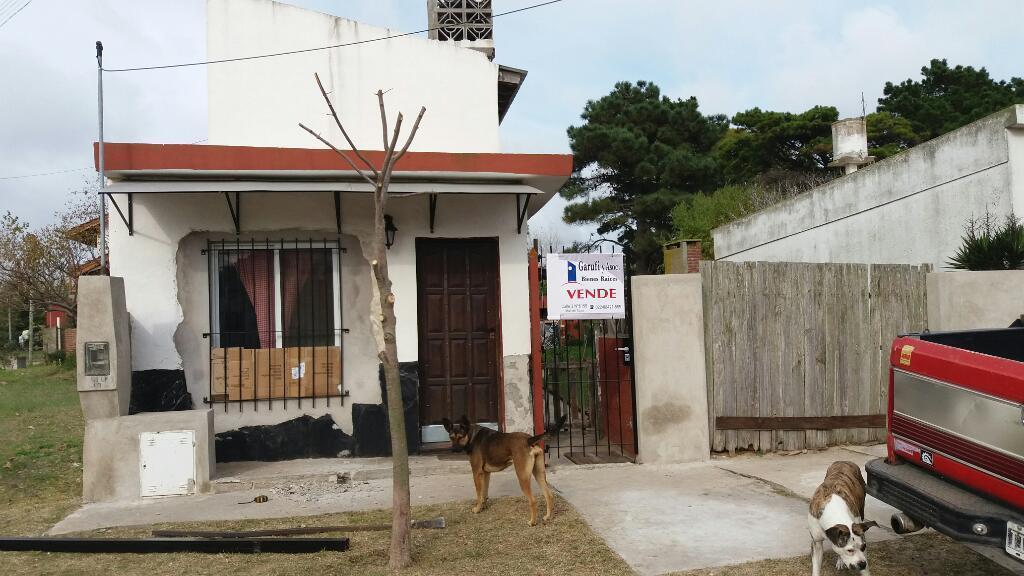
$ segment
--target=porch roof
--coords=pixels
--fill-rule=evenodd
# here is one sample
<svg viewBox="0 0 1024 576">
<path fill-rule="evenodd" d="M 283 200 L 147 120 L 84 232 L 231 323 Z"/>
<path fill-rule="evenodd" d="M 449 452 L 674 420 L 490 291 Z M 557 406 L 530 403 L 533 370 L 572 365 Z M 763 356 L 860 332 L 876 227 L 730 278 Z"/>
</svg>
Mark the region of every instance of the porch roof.
<svg viewBox="0 0 1024 576">
<path fill-rule="evenodd" d="M 259 192 L 333 193 L 337 229 L 341 230 L 340 193 L 369 193 L 373 189 L 337 152 L 327 149 L 283 148 L 182 144 L 104 143 L 104 176 L 113 182 L 103 190 L 127 227 L 129 235 L 134 235 L 133 194 L 217 193 L 225 196 L 237 234 L 241 230 L 239 218 L 240 194 Z M 430 195 L 430 225 L 433 232 L 438 194 L 467 194 L 515 197 L 515 221 L 520 234 L 524 221 L 546 204 L 572 173 L 572 155 L 544 154 L 409 152 L 396 164 L 389 191 L 396 196 Z M 379 166 L 383 160 L 383 151 L 361 151 L 369 162 Z M 127 195 L 127 216 L 114 197 L 118 193 Z M 358 167 L 363 163 L 352 151 L 344 154 Z M 94 160 L 98 169 L 98 143 L 94 143 Z"/>
<path fill-rule="evenodd" d="M 195 192 L 199 191 L 222 192 L 308 191 L 369 192 L 370 188 L 335 151 L 327 149 L 285 148 L 181 144 L 105 143 L 105 176 L 113 182 L 107 193 Z M 452 193 L 553 195 L 572 172 L 572 155 L 557 154 L 455 153 L 409 151 L 395 166 L 392 190 L 395 194 Z M 362 153 L 371 162 L 378 166 L 383 160 L 383 152 L 369 150 Z M 350 150 L 346 154 L 358 167 L 363 164 Z M 98 145 L 94 143 L 94 160 L 98 168 Z M 534 203 L 532 211 L 540 208 L 544 201 Z"/>
</svg>

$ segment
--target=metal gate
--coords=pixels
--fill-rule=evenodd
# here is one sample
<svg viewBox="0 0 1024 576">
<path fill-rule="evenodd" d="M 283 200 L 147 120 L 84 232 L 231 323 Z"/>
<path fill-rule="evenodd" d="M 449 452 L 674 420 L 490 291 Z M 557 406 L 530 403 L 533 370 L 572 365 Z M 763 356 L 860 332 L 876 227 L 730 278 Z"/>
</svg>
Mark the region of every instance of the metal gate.
<svg viewBox="0 0 1024 576">
<path fill-rule="evenodd" d="M 632 364 L 633 350 L 629 271 L 629 262 L 625 262 L 626 277 L 625 288 L 626 318 L 601 320 L 547 320 L 546 299 L 547 280 L 545 254 L 538 254 L 536 258 L 535 289 L 538 301 L 533 319 L 540 329 L 535 329 L 535 346 L 534 370 L 540 372 L 540 385 L 534 387 L 534 394 L 542 394 L 542 400 L 534 399 L 535 410 L 542 407 L 542 418 L 536 418 L 538 426 L 550 426 L 564 418 L 565 422 L 558 434 L 550 438 L 545 445 L 551 458 L 565 458 L 577 464 L 581 464 L 634 461 L 638 448 L 636 429 L 635 392 Z M 586 252 L 601 252 L 603 246 L 599 243 L 590 247 Z"/>
</svg>

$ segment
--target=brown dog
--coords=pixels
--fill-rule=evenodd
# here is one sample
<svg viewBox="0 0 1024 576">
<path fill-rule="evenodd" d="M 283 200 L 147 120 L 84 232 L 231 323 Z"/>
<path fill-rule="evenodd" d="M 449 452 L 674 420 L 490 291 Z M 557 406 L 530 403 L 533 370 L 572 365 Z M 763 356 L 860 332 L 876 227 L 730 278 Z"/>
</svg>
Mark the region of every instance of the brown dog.
<svg viewBox="0 0 1024 576">
<path fill-rule="evenodd" d="M 499 472 L 513 464 L 522 491 L 529 503 L 530 509 L 529 526 L 537 525 L 537 505 L 531 489 L 531 476 L 537 480 L 545 497 L 546 507 L 545 521 L 550 520 L 553 510 L 553 497 L 546 481 L 544 451 L 538 444 L 544 437 L 560 429 L 561 423 L 539 435 L 531 436 L 520 432 L 504 433 L 470 423 L 464 415 L 460 423 L 453 423 L 445 417 L 442 422 L 450 437 L 453 451 L 458 452 L 463 451 L 468 452 L 476 491 L 476 503 L 472 510 L 475 514 L 481 512 L 488 497 L 489 480 L 491 472 Z"/>
</svg>

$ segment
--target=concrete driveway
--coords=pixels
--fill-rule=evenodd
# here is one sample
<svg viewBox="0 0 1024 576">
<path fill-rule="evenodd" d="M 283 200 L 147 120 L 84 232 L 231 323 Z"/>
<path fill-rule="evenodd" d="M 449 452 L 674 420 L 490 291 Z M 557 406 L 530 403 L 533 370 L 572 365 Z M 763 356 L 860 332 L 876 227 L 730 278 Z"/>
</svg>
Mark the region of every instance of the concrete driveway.
<svg viewBox="0 0 1024 576">
<path fill-rule="evenodd" d="M 737 564 L 757 560 L 790 558 L 810 552 L 806 523 L 807 501 L 821 480 L 828 465 L 837 460 L 851 460 L 861 465 L 884 452 L 884 445 L 869 447 L 847 447 L 787 456 L 746 455 L 689 465 L 665 466 L 621 464 L 590 466 L 555 465 L 547 475 L 553 487 L 580 512 L 591 527 L 641 576 Z M 309 515 L 390 507 L 390 462 L 386 460 L 326 460 L 224 465 L 218 494 L 127 503 L 86 505 L 50 529 L 55 534 L 121 525 Z M 474 495 L 467 462 L 421 456 L 413 458 L 413 504 L 469 501 Z M 870 532 L 872 542 L 896 537 L 888 528 L 891 508 L 869 497 L 867 515 L 881 524 Z M 495 474 L 491 486 L 492 497 L 520 495 L 513 473 Z M 328 481 L 329 473 L 350 471 L 350 481 L 342 484 Z M 270 502 L 258 505 L 239 505 L 259 494 L 269 494 Z"/>
<path fill-rule="evenodd" d="M 808 553 L 810 543 L 806 525 L 807 502 L 832 462 L 847 459 L 861 465 L 884 452 L 884 446 L 833 449 L 790 456 L 737 456 L 695 465 L 602 467 L 590 469 L 558 468 L 549 477 L 559 493 L 575 506 L 595 531 L 642 576 L 734 564 L 761 559 L 788 558 Z M 882 526 L 870 534 L 873 542 L 896 537 L 887 527 L 893 509 L 870 497 L 866 505 L 868 517 Z"/>
</svg>

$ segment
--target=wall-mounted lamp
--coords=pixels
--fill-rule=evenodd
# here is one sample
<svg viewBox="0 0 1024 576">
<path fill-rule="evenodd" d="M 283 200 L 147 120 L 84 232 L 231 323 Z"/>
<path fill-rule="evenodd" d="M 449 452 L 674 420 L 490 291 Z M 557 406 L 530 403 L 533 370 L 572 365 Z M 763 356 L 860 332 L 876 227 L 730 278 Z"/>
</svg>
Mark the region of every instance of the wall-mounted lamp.
<svg viewBox="0 0 1024 576">
<path fill-rule="evenodd" d="M 385 243 L 387 249 L 390 249 L 394 243 L 395 239 L 395 235 L 398 230 L 395 226 L 392 216 L 388 215 L 384 215 L 385 231 L 386 236 Z"/>
</svg>

